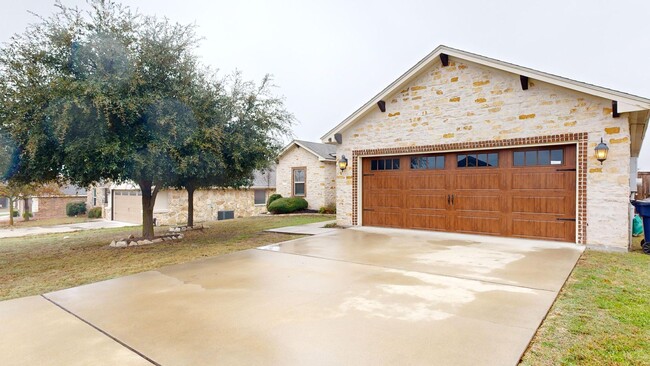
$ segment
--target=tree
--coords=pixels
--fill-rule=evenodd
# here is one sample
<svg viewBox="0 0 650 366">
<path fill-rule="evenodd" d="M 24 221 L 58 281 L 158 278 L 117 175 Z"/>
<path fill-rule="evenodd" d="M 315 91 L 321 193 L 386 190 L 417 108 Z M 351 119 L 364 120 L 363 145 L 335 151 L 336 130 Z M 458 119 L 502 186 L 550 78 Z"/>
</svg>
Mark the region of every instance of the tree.
<svg viewBox="0 0 650 366">
<path fill-rule="evenodd" d="M 240 73 L 235 73 L 225 82 L 214 86 L 203 92 L 209 98 L 195 98 L 201 101 L 201 107 L 195 109 L 202 112 L 194 117 L 199 121 L 196 129 L 175 154 L 178 170 L 176 187 L 186 189 L 188 196 L 188 226 L 193 226 L 193 199 L 195 190 L 202 188 L 238 188 L 250 186 L 254 170 L 267 168 L 281 147 L 281 137 L 286 134 L 294 118 L 285 108 L 282 100 L 271 93 L 272 86 L 270 77 L 266 76 L 259 85 L 249 81 L 243 81 Z M 221 93 L 225 87 L 226 93 Z"/>
<path fill-rule="evenodd" d="M 266 153 L 288 119 L 275 119 L 281 112 L 259 108 L 242 93 L 228 94 L 198 62 L 194 50 L 198 39 L 193 25 L 185 26 L 134 13 L 128 8 L 107 0 L 89 0 L 90 9 L 86 11 L 56 3 L 58 11 L 14 37 L 0 52 L 0 124 L 16 143 L 15 162 L 10 178 L 17 183 L 41 183 L 62 178 L 83 187 L 102 180 L 135 181 L 142 191 L 143 237 L 153 237 L 153 209 L 158 192 L 164 188 L 184 184 L 190 187 L 210 176 L 204 172 L 211 168 L 232 175 L 248 164 L 244 159 L 253 159 Z M 260 148 L 240 150 L 247 134 L 270 139 Z M 232 91 L 239 90 L 241 80 L 234 80 Z"/>
</svg>

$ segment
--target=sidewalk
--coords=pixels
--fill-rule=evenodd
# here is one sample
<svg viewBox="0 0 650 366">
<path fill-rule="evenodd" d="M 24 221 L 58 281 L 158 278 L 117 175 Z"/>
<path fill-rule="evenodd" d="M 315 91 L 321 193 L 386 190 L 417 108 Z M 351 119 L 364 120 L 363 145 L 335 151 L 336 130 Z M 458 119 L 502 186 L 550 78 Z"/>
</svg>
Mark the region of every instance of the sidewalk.
<svg viewBox="0 0 650 366">
<path fill-rule="evenodd" d="M 92 221 L 74 224 L 68 224 L 45 227 L 30 227 L 7 229 L 0 229 L 0 238 L 11 238 L 38 235 L 58 233 L 73 232 L 77 231 L 110 228 L 114 228 L 134 226 L 139 226 L 135 224 L 117 221 L 99 220 L 97 221 Z"/>
</svg>

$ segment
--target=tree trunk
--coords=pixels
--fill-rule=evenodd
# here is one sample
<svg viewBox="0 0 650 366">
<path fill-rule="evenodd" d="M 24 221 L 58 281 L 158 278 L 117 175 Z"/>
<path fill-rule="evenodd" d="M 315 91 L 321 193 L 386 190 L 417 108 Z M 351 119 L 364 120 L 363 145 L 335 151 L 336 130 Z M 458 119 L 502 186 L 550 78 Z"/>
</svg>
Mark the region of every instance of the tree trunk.
<svg viewBox="0 0 650 366">
<path fill-rule="evenodd" d="M 30 210 L 28 198 L 23 198 L 23 203 L 24 207 L 23 212 L 23 217 L 24 221 L 29 221 L 29 216 Z"/>
<path fill-rule="evenodd" d="M 8 197 L 9 203 L 9 222 L 10 226 L 14 226 L 14 209 L 13 207 L 14 201 L 12 197 Z"/>
<path fill-rule="evenodd" d="M 141 180 L 139 184 L 142 194 L 142 206 L 143 218 L 142 235 L 144 238 L 151 239 L 154 237 L 153 212 L 155 201 L 159 188 L 157 185 L 152 191 L 153 182 L 149 180 Z"/>
<path fill-rule="evenodd" d="M 194 210 L 193 205 L 193 201 L 195 188 L 193 184 L 188 184 L 186 187 L 187 192 L 188 196 L 188 211 L 187 224 L 189 227 L 193 227 L 193 212 Z"/>
</svg>

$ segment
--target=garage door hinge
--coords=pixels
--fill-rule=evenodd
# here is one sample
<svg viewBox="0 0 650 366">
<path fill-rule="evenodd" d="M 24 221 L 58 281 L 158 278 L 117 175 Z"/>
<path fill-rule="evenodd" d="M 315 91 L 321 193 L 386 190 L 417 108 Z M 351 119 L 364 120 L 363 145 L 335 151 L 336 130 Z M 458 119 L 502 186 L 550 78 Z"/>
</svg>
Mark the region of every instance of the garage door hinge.
<svg viewBox="0 0 650 366">
<path fill-rule="evenodd" d="M 568 168 L 564 169 L 556 169 L 556 171 L 576 171 L 576 169 L 574 168 Z"/>
<path fill-rule="evenodd" d="M 374 174 L 363 174 L 363 176 L 374 176 Z"/>
<path fill-rule="evenodd" d="M 575 222 L 577 220 L 574 218 L 558 218 L 555 220 L 560 221 L 571 221 Z"/>
<path fill-rule="evenodd" d="M 364 207 L 363 211 L 374 211 L 374 209 L 365 209 Z"/>
</svg>

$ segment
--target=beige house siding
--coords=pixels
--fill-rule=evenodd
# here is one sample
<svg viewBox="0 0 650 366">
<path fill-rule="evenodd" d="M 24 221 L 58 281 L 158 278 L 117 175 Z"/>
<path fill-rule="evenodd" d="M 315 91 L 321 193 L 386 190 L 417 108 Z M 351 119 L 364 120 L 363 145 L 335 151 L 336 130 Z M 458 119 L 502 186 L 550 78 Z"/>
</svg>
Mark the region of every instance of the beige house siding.
<svg viewBox="0 0 650 366">
<path fill-rule="evenodd" d="M 276 170 L 276 182 L 277 192 L 284 197 L 290 197 L 292 194 L 292 169 L 296 167 L 306 167 L 306 194 L 305 198 L 309 204 L 308 208 L 316 210 L 323 206 L 335 202 L 336 194 L 336 171 L 335 162 L 325 161 L 319 161 L 318 157 L 303 148 L 297 146 L 293 146 L 280 157 Z"/>
<path fill-rule="evenodd" d="M 533 80 L 528 90 L 522 90 L 519 76 L 469 62 L 460 60 L 450 62 L 446 68 L 438 64 L 427 69 L 407 87 L 386 99 L 386 112 L 382 114 L 377 107 L 343 132 L 343 143 L 337 147 L 337 156 L 345 155 L 351 157 L 353 150 L 501 140 L 571 133 L 588 133 L 587 186 L 587 244 L 628 248 L 628 206 L 630 163 L 630 136 L 627 115 L 623 114 L 618 118 L 612 118 L 611 101 Z M 343 175 L 337 175 L 337 220 L 340 225 L 352 225 L 352 170 L 350 166 Z M 602 136 L 610 148 L 608 160 L 602 165 L 594 157 L 593 151 Z"/>
<path fill-rule="evenodd" d="M 252 216 L 266 212 L 266 204 L 254 205 L 254 189 L 211 189 L 209 190 L 197 190 L 194 194 L 194 222 L 200 222 L 217 220 L 217 215 L 218 211 L 234 211 L 235 218 Z M 188 205 L 187 194 L 186 190 L 164 190 L 159 193 L 156 202 L 156 206 L 154 210 L 154 215 L 159 225 L 177 225 L 187 223 L 187 209 Z M 275 192 L 271 187 L 266 190 L 266 199 L 271 194 Z"/>
</svg>

